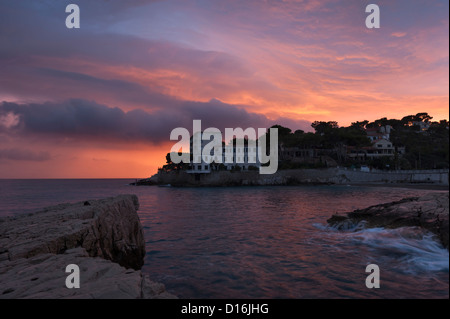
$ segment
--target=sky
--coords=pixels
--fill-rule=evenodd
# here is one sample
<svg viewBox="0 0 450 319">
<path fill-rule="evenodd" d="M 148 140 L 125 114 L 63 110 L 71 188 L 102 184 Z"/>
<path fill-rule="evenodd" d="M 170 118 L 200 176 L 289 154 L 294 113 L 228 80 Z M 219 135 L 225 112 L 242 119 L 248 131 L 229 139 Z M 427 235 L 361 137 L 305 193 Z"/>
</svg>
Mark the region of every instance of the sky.
<svg viewBox="0 0 450 319">
<path fill-rule="evenodd" d="M 165 155 L 176 141 L 170 141 L 170 132 L 177 127 L 184 127 L 191 131 L 193 119 L 202 119 L 202 127 L 261 128 L 278 124 L 297 130 L 312 131 L 311 121 L 337 121 L 342 127 L 361 120 L 372 121 L 383 117 L 400 119 L 406 115 L 427 112 L 436 120 L 449 119 L 449 2 L 437 0 L 370 0 L 170 0 L 164 1 L 126 0 L 0 0 L 0 178 L 143 178 L 153 175 L 165 162 Z M 372 2 L 380 7 L 380 29 L 367 29 L 365 8 Z M 80 9 L 80 29 L 66 28 L 66 5 L 76 3 Z"/>
</svg>

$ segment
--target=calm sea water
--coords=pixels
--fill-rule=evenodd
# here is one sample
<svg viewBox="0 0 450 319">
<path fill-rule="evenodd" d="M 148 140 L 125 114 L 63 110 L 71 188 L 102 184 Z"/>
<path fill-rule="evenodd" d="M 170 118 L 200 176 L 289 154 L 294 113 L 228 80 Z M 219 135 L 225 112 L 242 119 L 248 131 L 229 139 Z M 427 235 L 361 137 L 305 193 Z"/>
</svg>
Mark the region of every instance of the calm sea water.
<svg viewBox="0 0 450 319">
<path fill-rule="evenodd" d="M 335 186 L 187 188 L 136 187 L 127 185 L 133 180 L 0 180 L 0 216 L 31 212 L 47 206 L 64 202 L 75 202 L 127 193 L 138 194 L 141 206 L 139 213 L 145 232 L 147 252 L 143 269 L 153 280 L 164 283 L 167 290 L 183 298 L 449 298 L 449 254 L 431 234 L 415 228 L 402 228 L 394 230 L 370 229 L 341 232 L 326 227 L 326 221 L 334 212 L 345 212 L 375 204 L 397 200 L 410 196 L 417 196 L 436 191 L 398 188 Z M 380 267 L 381 288 L 369 289 L 365 287 L 366 264 L 376 264 Z"/>
</svg>

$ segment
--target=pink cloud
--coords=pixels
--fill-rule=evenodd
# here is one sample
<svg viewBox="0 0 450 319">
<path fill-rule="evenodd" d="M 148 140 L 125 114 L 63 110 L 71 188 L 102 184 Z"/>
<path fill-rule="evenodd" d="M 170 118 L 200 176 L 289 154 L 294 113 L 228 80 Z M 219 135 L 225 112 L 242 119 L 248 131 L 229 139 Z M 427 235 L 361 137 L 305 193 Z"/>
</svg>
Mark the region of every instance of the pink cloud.
<svg viewBox="0 0 450 319">
<path fill-rule="evenodd" d="M 391 34 L 391 36 L 399 38 L 406 36 L 408 34 L 405 32 L 395 32 Z"/>
</svg>

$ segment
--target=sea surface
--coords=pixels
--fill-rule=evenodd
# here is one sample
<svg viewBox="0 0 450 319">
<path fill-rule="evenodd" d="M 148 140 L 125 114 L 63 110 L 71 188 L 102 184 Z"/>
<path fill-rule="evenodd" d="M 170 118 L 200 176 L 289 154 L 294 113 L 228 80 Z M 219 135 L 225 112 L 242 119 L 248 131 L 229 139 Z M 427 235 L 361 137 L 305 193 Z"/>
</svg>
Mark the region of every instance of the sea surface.
<svg viewBox="0 0 450 319">
<path fill-rule="evenodd" d="M 182 298 L 421 298 L 449 298 L 449 254 L 431 233 L 410 227 L 391 230 L 381 229 L 353 229 L 343 232 L 328 227 L 326 221 L 333 213 L 350 211 L 372 205 L 438 191 L 387 187 L 321 186 L 194 188 L 178 188 L 147 186 L 128 186 L 132 179 L 104 179 L 100 180 L 0 180 L 0 216 L 12 215 L 36 211 L 44 207 L 65 202 L 75 202 L 124 194 L 137 194 L 140 202 L 139 216 L 144 227 L 147 253 L 143 270 L 152 280 L 164 283 L 168 291 Z M 377 264 L 380 270 L 380 288 L 367 288 L 365 282 L 370 273 L 365 272 L 367 264 Z"/>
</svg>

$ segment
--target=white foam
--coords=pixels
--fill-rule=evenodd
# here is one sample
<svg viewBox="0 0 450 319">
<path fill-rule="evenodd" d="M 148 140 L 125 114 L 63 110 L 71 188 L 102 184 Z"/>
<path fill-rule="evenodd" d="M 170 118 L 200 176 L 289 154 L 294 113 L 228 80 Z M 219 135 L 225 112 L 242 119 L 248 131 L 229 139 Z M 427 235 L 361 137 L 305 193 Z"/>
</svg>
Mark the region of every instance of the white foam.
<svg viewBox="0 0 450 319">
<path fill-rule="evenodd" d="M 428 271 L 449 271 L 449 252 L 442 245 L 433 234 L 418 227 L 400 227 L 402 228 L 391 229 L 377 228 L 365 229 L 353 232 L 345 232 L 340 234 L 352 241 L 357 241 L 366 245 L 377 255 L 382 254 L 388 258 L 392 258 L 404 265 L 409 267 L 401 267 L 405 272 Z"/>
</svg>

